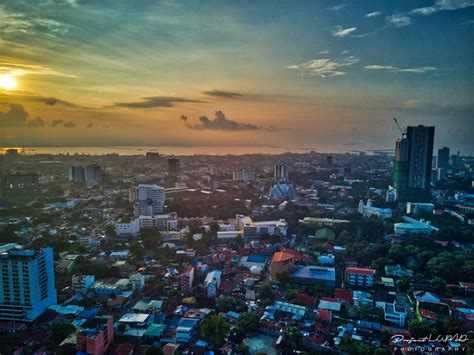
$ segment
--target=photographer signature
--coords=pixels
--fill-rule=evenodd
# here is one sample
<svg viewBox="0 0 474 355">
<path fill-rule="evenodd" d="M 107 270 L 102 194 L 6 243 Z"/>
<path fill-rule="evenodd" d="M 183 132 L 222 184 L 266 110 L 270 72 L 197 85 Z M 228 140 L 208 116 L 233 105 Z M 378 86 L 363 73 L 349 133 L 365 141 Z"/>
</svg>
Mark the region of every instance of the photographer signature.
<svg viewBox="0 0 474 355">
<path fill-rule="evenodd" d="M 420 338 L 405 338 L 405 336 L 400 334 L 394 335 L 391 337 L 391 341 L 397 342 L 405 342 L 409 344 L 414 343 L 437 342 L 441 343 L 456 342 L 466 342 L 470 339 L 467 334 L 459 334 L 457 333 L 453 335 L 439 335 L 435 337 L 431 334 L 428 336 Z"/>
</svg>

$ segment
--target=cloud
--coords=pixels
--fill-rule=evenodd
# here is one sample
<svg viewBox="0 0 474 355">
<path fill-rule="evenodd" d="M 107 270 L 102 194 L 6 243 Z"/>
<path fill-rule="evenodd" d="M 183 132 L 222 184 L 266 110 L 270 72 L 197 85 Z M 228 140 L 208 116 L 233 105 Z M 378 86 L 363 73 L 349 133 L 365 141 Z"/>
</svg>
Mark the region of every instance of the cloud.
<svg viewBox="0 0 474 355">
<path fill-rule="evenodd" d="M 377 17 L 378 16 L 382 14 L 380 11 L 376 11 L 368 13 L 364 16 L 367 18 Z"/>
<path fill-rule="evenodd" d="M 56 119 L 50 122 L 47 121 L 40 117 L 30 120 L 30 117 L 28 113 L 21 104 L 8 103 L 5 105 L 9 108 L 4 112 L 0 112 L 0 128 L 22 128 L 26 127 L 30 128 L 51 127 L 57 127 L 62 126 L 66 128 L 71 128 L 77 126 L 73 121 L 66 122 L 61 119 Z"/>
<path fill-rule="evenodd" d="M 336 26 L 336 28 L 332 30 L 332 35 L 336 37 L 340 37 L 341 38 L 349 36 L 352 32 L 356 31 L 357 27 L 345 28 L 344 28 L 340 26 Z"/>
<path fill-rule="evenodd" d="M 328 50 L 322 50 L 324 51 L 320 51 L 319 54 L 328 54 L 331 52 Z"/>
<path fill-rule="evenodd" d="M 324 78 L 347 75 L 347 72 L 343 71 L 342 68 L 355 64 L 359 62 L 359 60 L 353 56 L 351 56 L 338 61 L 334 61 L 330 59 L 322 58 L 318 59 L 314 59 L 302 64 L 289 66 L 286 69 L 290 69 L 298 71 L 298 75 L 310 77 L 318 76 Z"/>
<path fill-rule="evenodd" d="M 42 65 L 32 64 L 24 64 L 16 63 L 2 62 L 0 65 L 0 74 L 10 75 L 14 76 L 31 75 L 43 75 L 58 76 L 65 77 L 76 78 L 77 76 L 70 74 L 63 73 L 54 69 Z"/>
<path fill-rule="evenodd" d="M 210 119 L 206 116 L 202 116 L 198 118 L 199 123 L 193 124 L 189 124 L 187 116 L 182 115 L 180 118 L 185 124 L 187 128 L 197 130 L 210 130 L 233 131 L 258 130 L 262 128 L 255 125 L 246 123 L 242 123 L 226 118 L 225 114 L 221 111 L 215 111 L 215 119 Z"/>
<path fill-rule="evenodd" d="M 366 69 L 375 70 L 384 70 L 396 72 L 414 73 L 418 74 L 422 74 L 427 72 L 434 71 L 438 70 L 438 68 L 430 66 L 420 67 L 403 68 L 399 68 L 389 65 L 379 65 L 373 64 L 375 65 L 369 65 L 365 66 Z"/>
<path fill-rule="evenodd" d="M 238 99 L 242 98 L 243 95 L 239 93 L 235 92 L 226 91 L 218 90 L 212 90 L 208 91 L 204 91 L 203 94 L 210 96 L 223 98 Z"/>
<path fill-rule="evenodd" d="M 30 121 L 26 123 L 26 126 L 29 127 L 35 128 L 47 126 L 47 122 L 42 118 L 40 117 L 36 117 L 35 119 Z"/>
<path fill-rule="evenodd" d="M 10 108 L 5 112 L 0 112 L 0 127 L 21 127 L 26 125 L 29 115 L 21 104 L 7 104 Z"/>
<path fill-rule="evenodd" d="M 395 14 L 387 17 L 386 19 L 389 25 L 396 27 L 403 27 L 407 26 L 411 24 L 411 18 L 403 14 L 399 13 L 400 14 Z"/>
<path fill-rule="evenodd" d="M 424 15 L 430 15 L 437 12 L 444 11 L 450 11 L 463 9 L 474 6 L 474 1 L 470 0 L 438 0 L 431 6 L 423 7 L 414 9 L 410 12 L 413 14 Z"/>
<path fill-rule="evenodd" d="M 397 68 L 390 65 L 368 65 L 364 67 L 367 69 L 378 70 L 397 70 Z"/>
<path fill-rule="evenodd" d="M 342 3 L 341 4 L 335 5 L 329 8 L 329 10 L 337 12 L 338 11 L 343 10 L 341 9 L 345 8 L 346 4 Z"/>
<path fill-rule="evenodd" d="M 474 102 L 460 103 L 454 104 L 450 103 L 450 104 L 428 101 L 416 99 L 409 99 L 404 102 L 398 107 L 394 107 L 394 109 L 415 113 L 432 116 L 452 117 L 461 118 L 459 117 L 465 118 L 469 120 L 473 117 L 474 113 Z"/>
<path fill-rule="evenodd" d="M 118 107 L 137 108 L 142 108 L 165 107 L 173 107 L 175 103 L 200 103 L 205 102 L 200 100 L 188 99 L 179 97 L 158 96 L 146 97 L 141 98 L 141 101 L 127 102 L 119 102 L 112 105 Z"/>
<path fill-rule="evenodd" d="M 7 34 L 9 33 L 16 34 L 22 33 L 23 34 L 34 34 L 47 33 L 52 36 L 56 33 L 64 33 L 68 31 L 68 29 L 66 25 L 58 21 L 42 17 L 36 17 L 29 14 L 24 14 L 7 10 L 6 5 L 0 5 L 0 31 Z"/>
</svg>

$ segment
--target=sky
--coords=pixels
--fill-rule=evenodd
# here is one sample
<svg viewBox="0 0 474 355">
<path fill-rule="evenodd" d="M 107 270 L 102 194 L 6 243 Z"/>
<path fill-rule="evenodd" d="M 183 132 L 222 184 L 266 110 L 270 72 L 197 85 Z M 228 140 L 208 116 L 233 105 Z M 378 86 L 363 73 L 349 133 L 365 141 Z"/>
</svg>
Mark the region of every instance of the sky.
<svg viewBox="0 0 474 355">
<path fill-rule="evenodd" d="M 446 146 L 467 154 L 474 153 L 474 0 L 338 1 L 251 1 L 39 0 L 35 1 L 5 0 L 0 3 L 0 146 L 68 146 L 151 145 L 183 146 L 260 145 L 298 147 L 327 151 L 348 150 L 392 149 L 400 133 L 391 118 L 396 117 L 402 125 L 436 125 L 435 148 Z"/>
</svg>

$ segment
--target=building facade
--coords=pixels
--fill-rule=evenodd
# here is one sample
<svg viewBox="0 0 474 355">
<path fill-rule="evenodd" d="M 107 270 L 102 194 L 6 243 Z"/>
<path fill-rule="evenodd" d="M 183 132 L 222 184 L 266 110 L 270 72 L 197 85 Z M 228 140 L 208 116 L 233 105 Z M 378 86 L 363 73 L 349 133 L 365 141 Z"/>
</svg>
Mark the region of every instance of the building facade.
<svg viewBox="0 0 474 355">
<path fill-rule="evenodd" d="M 23 321 L 32 321 L 39 317 L 46 309 L 49 306 L 57 303 L 57 296 L 55 286 L 54 271 L 53 248 L 44 248 L 36 250 L 25 250 L 15 247 L 10 248 L 12 249 L 4 250 L 0 253 L 0 274 L 1 278 L 0 297 L 0 320 Z"/>
</svg>

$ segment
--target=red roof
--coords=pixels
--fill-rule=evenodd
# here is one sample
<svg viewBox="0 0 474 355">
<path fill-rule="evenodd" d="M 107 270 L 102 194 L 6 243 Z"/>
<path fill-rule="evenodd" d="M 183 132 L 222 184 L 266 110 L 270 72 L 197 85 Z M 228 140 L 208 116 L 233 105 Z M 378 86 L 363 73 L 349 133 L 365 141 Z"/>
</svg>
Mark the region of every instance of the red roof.
<svg viewBox="0 0 474 355">
<path fill-rule="evenodd" d="M 326 321 L 331 321 L 331 310 L 323 309 L 319 309 L 319 316 L 321 320 Z"/>
<path fill-rule="evenodd" d="M 328 297 L 322 296 L 324 297 L 321 297 L 322 300 L 330 302 L 337 302 L 336 298 Z"/>
<path fill-rule="evenodd" d="M 376 274 L 374 273 L 377 271 L 373 269 L 364 268 L 352 267 L 346 267 L 346 273 L 350 273 L 363 275 L 367 275 L 367 276 Z"/>
<path fill-rule="evenodd" d="M 336 289 L 335 292 L 335 298 L 338 300 L 343 300 L 349 303 L 352 303 L 353 301 L 352 292 L 344 290 L 345 289 Z"/>
<path fill-rule="evenodd" d="M 293 259 L 295 256 L 294 255 L 287 252 L 276 252 L 273 257 L 273 262 L 281 262 Z"/>
<path fill-rule="evenodd" d="M 310 307 L 314 307 L 316 303 L 316 299 L 304 293 L 298 293 L 296 297 L 296 301 L 305 305 L 306 306 Z"/>
</svg>

